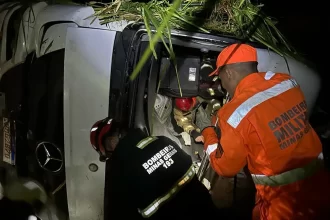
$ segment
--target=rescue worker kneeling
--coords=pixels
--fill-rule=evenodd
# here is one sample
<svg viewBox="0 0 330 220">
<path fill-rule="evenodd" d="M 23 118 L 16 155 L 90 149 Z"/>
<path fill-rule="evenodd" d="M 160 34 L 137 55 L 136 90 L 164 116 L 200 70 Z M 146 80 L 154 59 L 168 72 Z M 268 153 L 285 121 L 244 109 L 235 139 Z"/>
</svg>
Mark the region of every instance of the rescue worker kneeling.
<svg viewBox="0 0 330 220">
<path fill-rule="evenodd" d="M 105 219 L 113 220 L 122 219 L 141 219 L 145 218 L 156 219 L 205 219 L 205 217 L 214 217 L 216 214 L 216 209 L 213 204 L 207 189 L 200 183 L 195 175 L 195 171 L 192 162 L 191 157 L 178 147 L 176 143 L 166 137 L 149 137 L 137 129 L 128 133 L 125 137 L 121 139 L 110 157 L 107 161 L 106 175 L 105 200 Z M 100 134 L 101 133 L 106 136 L 105 132 L 97 125 Z M 94 134 L 91 140 L 94 147 L 96 143 L 92 139 L 96 137 Z"/>
</svg>

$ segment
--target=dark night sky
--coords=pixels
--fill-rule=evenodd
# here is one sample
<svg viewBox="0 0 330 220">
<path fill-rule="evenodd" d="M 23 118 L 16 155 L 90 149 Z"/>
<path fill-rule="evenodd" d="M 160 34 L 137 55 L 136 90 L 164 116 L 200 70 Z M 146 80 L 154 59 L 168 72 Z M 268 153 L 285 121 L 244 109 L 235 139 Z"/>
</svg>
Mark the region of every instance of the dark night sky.
<svg viewBox="0 0 330 220">
<path fill-rule="evenodd" d="M 319 3 L 315 3 L 311 2 L 303 3 L 303 1 L 293 0 L 289 1 L 279 0 L 267 0 L 264 9 L 267 14 L 276 17 L 279 22 L 277 26 L 290 42 L 300 53 L 304 54 L 306 58 L 314 63 L 318 69 L 322 79 L 322 90 L 319 99 L 319 104 L 321 104 L 323 109 L 330 110 L 327 106 L 327 94 L 330 94 L 330 87 L 327 83 L 329 76 L 326 64 L 330 62 L 326 58 L 328 57 L 329 45 L 326 39 L 330 39 L 327 33 L 330 26 L 326 21 L 326 17 L 324 15 L 324 11 Z"/>
<path fill-rule="evenodd" d="M 323 46 L 317 44 L 324 43 L 325 37 L 327 37 L 322 29 L 329 25 L 325 25 L 325 16 L 321 17 L 322 13 L 316 13 L 320 10 L 320 6 L 315 4 L 299 3 L 303 1 L 293 0 L 289 1 L 279 0 L 267 0 L 265 5 L 264 10 L 268 15 L 273 16 L 277 18 L 279 22 L 277 26 L 282 32 L 297 49 L 301 52 L 305 54 L 306 53 L 309 58 L 316 62 L 320 61 L 317 58 L 321 51 L 321 48 L 325 49 L 325 45 Z"/>
</svg>

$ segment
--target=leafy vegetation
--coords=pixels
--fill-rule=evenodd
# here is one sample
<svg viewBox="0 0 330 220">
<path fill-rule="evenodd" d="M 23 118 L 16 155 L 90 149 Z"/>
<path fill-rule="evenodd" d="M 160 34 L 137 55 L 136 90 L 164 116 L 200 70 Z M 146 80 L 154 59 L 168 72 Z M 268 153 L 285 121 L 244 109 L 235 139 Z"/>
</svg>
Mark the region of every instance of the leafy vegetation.
<svg viewBox="0 0 330 220">
<path fill-rule="evenodd" d="M 137 2 L 133 2 L 129 0 L 115 0 L 110 3 L 106 3 L 90 2 L 89 4 L 94 8 L 95 12 L 94 16 L 100 20 L 101 24 L 107 24 L 116 21 L 124 20 L 136 22 L 144 22 L 150 39 L 150 46 L 145 52 L 131 76 L 131 80 L 135 78 L 152 54 L 157 58 L 154 48 L 158 41 L 161 40 L 170 55 L 173 62 L 175 62 L 175 56 L 171 41 L 171 29 L 177 29 L 233 36 L 242 40 L 259 42 L 269 48 L 281 55 L 296 56 L 295 51 L 276 27 L 276 21 L 272 18 L 263 14 L 261 10 L 263 5 L 253 5 L 250 0 L 215 0 L 211 1 L 203 0 L 175 0 L 171 3 L 167 0 L 152 0 L 146 3 Z M 152 26 L 157 30 L 152 32 Z"/>
</svg>

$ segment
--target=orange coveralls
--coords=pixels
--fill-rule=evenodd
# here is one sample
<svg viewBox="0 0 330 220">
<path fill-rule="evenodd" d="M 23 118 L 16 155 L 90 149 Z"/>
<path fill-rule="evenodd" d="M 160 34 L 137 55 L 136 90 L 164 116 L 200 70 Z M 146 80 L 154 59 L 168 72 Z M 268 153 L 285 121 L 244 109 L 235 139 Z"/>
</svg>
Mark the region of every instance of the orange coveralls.
<svg viewBox="0 0 330 220">
<path fill-rule="evenodd" d="M 330 184 L 328 173 L 319 164 L 323 162 L 322 145 L 316 133 L 309 123 L 307 117 L 307 108 L 303 93 L 295 80 L 286 74 L 268 72 L 266 73 L 253 73 L 244 78 L 239 84 L 231 101 L 224 105 L 217 113 L 217 123 L 221 130 L 220 142 L 213 128 L 209 127 L 203 130 L 204 143 L 205 151 L 209 154 L 212 167 L 220 175 L 226 177 L 233 177 L 247 164 L 257 189 L 256 204 L 253 214 L 253 219 L 329 219 L 330 201 L 330 196 L 329 192 Z"/>
</svg>

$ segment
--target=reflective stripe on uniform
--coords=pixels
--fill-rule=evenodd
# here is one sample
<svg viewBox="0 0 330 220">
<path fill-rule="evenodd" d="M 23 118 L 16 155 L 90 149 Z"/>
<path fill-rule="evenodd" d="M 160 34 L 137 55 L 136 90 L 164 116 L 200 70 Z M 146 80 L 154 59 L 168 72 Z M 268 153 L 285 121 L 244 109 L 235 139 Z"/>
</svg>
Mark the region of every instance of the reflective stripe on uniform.
<svg viewBox="0 0 330 220">
<path fill-rule="evenodd" d="M 311 162 L 305 166 L 301 168 L 297 168 L 277 175 L 271 176 L 252 174 L 252 178 L 255 184 L 271 186 L 278 186 L 285 185 L 299 181 L 311 176 L 322 167 L 324 161 L 319 158 L 323 158 L 323 154 L 321 153 L 318 157 Z"/>
<path fill-rule="evenodd" d="M 265 78 L 267 80 L 271 79 L 275 74 L 274 72 L 270 71 L 266 72 L 264 79 Z"/>
<path fill-rule="evenodd" d="M 290 79 L 281 82 L 270 88 L 260 92 L 254 95 L 248 99 L 239 106 L 237 108 L 231 115 L 227 121 L 227 123 L 231 125 L 233 128 L 237 128 L 237 127 L 245 116 L 255 107 L 267 100 L 277 96 L 287 91 L 292 88 L 297 87 L 297 83 L 294 79 Z"/>
<path fill-rule="evenodd" d="M 206 150 L 207 155 L 208 154 L 209 157 L 210 155 L 210 154 L 214 152 L 217 148 L 218 144 L 211 144 L 213 145 L 208 145 L 207 149 Z"/>
<path fill-rule="evenodd" d="M 154 214 L 160 207 L 162 205 L 166 202 L 180 190 L 183 186 L 191 181 L 195 174 L 195 171 L 193 165 L 188 169 L 188 170 L 182 177 L 181 179 L 177 181 L 177 183 L 173 185 L 173 186 L 167 193 L 162 196 L 158 198 L 153 202 L 146 208 L 142 210 L 139 210 L 139 211 L 144 218 L 148 218 Z"/>
<path fill-rule="evenodd" d="M 216 117 L 216 121 L 214 125 L 215 126 L 219 125 L 218 124 L 218 117 Z"/>
<path fill-rule="evenodd" d="M 157 140 L 157 137 L 148 137 L 142 140 L 136 145 L 139 149 L 143 149 L 148 145 L 154 141 Z"/>
</svg>

